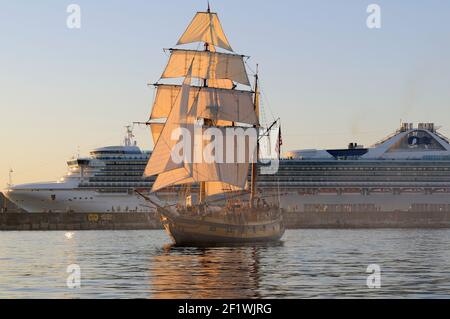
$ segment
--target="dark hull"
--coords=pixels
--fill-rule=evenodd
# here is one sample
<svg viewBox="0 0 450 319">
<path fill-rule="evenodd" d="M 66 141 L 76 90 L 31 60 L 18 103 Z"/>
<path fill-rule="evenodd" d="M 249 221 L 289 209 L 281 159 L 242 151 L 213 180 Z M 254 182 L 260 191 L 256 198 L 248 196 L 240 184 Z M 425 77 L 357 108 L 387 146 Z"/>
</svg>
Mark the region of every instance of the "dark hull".
<svg viewBox="0 0 450 319">
<path fill-rule="evenodd" d="M 285 232 L 284 224 L 281 217 L 275 220 L 258 223 L 246 224 L 238 224 L 205 220 L 193 219 L 182 217 L 175 217 L 162 214 L 161 220 L 166 230 L 177 246 L 201 246 L 253 244 L 270 243 L 275 243 L 281 240 Z"/>
<path fill-rule="evenodd" d="M 179 246 L 200 246 L 223 245 L 234 245 L 260 243 L 272 243 L 281 241 L 282 236 L 264 237 L 251 239 L 241 238 L 229 238 L 217 236 L 212 236 L 198 235 L 188 234 L 170 230 L 168 230 L 176 245 Z"/>
</svg>

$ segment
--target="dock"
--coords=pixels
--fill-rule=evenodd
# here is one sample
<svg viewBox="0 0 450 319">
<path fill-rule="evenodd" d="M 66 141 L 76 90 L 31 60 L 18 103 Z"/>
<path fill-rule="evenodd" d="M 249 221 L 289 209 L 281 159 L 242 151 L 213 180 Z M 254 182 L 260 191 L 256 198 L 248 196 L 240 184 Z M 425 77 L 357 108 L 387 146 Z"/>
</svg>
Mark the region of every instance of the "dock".
<svg viewBox="0 0 450 319">
<path fill-rule="evenodd" d="M 0 231 L 61 231 L 106 230 L 161 230 L 162 226 L 158 217 L 153 213 L 31 213 L 0 213 Z M 450 229 L 450 212 L 440 212 L 418 213 L 407 212 L 347 213 L 305 213 L 285 212 L 284 217 L 286 229 L 413 229 L 417 228 L 434 229 Z"/>
<path fill-rule="evenodd" d="M 284 218 L 286 227 L 290 229 L 421 229 L 450 229 L 450 212 L 446 211 L 438 212 L 411 212 L 395 211 L 393 212 L 336 212 L 320 213 L 316 212 L 302 213 L 285 213 Z"/>
<path fill-rule="evenodd" d="M 10 202 L 0 193 L 0 231 L 65 231 L 88 230 L 159 230 L 163 228 L 159 219 L 155 213 L 37 213 L 25 213 Z M 420 212 L 407 212 L 398 211 L 394 212 L 307 212 L 283 212 L 286 229 L 412 229 L 417 228 L 450 229 L 450 211 Z"/>
<path fill-rule="evenodd" d="M 159 219 L 152 213 L 103 213 L 99 214 L 95 213 L 90 214 L 84 213 L 2 213 L 0 216 L 0 231 L 67 231 L 90 230 L 147 230 L 162 229 Z"/>
</svg>

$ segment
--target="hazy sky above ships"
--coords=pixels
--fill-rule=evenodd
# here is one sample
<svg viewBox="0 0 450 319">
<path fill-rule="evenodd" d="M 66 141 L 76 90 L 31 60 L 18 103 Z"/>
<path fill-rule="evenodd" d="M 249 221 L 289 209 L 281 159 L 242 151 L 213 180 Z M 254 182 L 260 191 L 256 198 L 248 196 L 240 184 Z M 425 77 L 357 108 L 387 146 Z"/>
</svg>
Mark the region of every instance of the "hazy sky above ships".
<svg viewBox="0 0 450 319">
<path fill-rule="evenodd" d="M 285 150 L 309 148 L 330 148 L 345 147 L 350 141 L 370 145 L 396 129 L 401 120 L 415 122 L 435 122 L 443 127 L 442 133 L 450 133 L 450 1 L 363 1 L 359 0 L 345 1 L 328 0 L 310 1 L 211 0 L 212 9 L 218 12 L 233 48 L 238 52 L 252 56 L 249 64 L 259 63 L 266 115 L 280 116 L 283 120 Z M 197 10 L 205 10 L 206 2 L 197 0 L 143 1 L 21 1 L 1 0 L 0 5 L 0 85 L 1 131 L 0 184 L 2 188 L 7 183 L 9 166 L 14 168 L 14 183 L 54 179 L 66 172 L 65 160 L 79 152 L 86 155 L 92 147 L 122 143 L 125 124 L 147 119 L 154 92 L 145 85 L 157 81 L 168 59 L 161 49 L 173 46 Z M 66 26 L 66 8 L 71 3 L 78 3 L 82 9 L 82 30 L 69 30 Z M 370 3 L 380 4 L 382 11 L 382 30 L 369 30 L 366 25 L 367 7 Z M 139 144 L 146 149 L 151 148 L 146 128 L 135 128 Z"/>
</svg>

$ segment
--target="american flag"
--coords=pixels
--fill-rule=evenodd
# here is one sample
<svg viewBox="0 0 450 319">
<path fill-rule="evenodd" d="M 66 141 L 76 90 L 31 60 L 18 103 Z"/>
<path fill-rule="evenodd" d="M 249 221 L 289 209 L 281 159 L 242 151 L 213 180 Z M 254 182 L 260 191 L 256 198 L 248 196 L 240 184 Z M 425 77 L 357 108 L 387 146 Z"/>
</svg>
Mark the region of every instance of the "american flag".
<svg viewBox="0 0 450 319">
<path fill-rule="evenodd" d="M 276 153 L 277 153 L 279 158 L 281 158 L 281 147 L 283 144 L 282 135 L 282 131 L 281 124 L 279 128 L 278 141 L 276 147 Z"/>
</svg>

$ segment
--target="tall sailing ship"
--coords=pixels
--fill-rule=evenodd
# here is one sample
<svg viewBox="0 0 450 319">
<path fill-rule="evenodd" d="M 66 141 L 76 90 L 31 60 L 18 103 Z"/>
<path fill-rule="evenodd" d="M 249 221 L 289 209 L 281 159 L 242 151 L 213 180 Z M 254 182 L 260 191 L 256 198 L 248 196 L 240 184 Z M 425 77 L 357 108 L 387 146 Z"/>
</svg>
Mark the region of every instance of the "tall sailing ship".
<svg viewBox="0 0 450 319">
<path fill-rule="evenodd" d="M 181 85 L 156 83 L 157 92 L 149 123 L 153 136 L 155 147 L 144 174 L 147 177 L 157 176 L 152 189 L 154 193 L 172 186 L 184 186 L 185 202 L 176 206 L 167 207 L 150 199 L 158 208 L 164 226 L 176 243 L 180 245 L 261 242 L 279 241 L 285 232 L 280 208 L 276 205 L 264 205 L 257 199 L 256 184 L 260 133 L 258 86 L 258 78 L 256 74 L 254 91 L 250 90 L 251 85 L 244 61 L 245 56 L 234 53 L 224 32 L 217 14 L 212 12 L 208 6 L 207 12 L 198 12 L 176 45 L 202 43 L 202 50 L 170 49 L 170 60 L 160 79 L 185 78 Z M 250 137 L 244 136 L 244 143 L 235 143 L 238 137 L 233 135 L 231 143 L 217 143 L 218 138 L 230 135 L 230 130 L 242 132 L 246 130 L 256 132 L 253 144 Z M 248 177 L 251 168 L 251 191 L 248 203 L 235 199 L 249 192 Z M 224 196 L 227 204 L 214 207 L 211 198 Z M 198 185 L 200 190 L 197 198 L 193 198 L 190 192 L 191 185 Z M 212 160 L 205 158 L 205 151 L 213 144 Z M 173 158 L 175 153 L 182 157 L 180 161 Z M 238 85 L 248 89 L 238 90 Z M 238 153 L 244 153 L 245 161 Z M 177 149 L 181 142 L 184 147 Z"/>
</svg>

